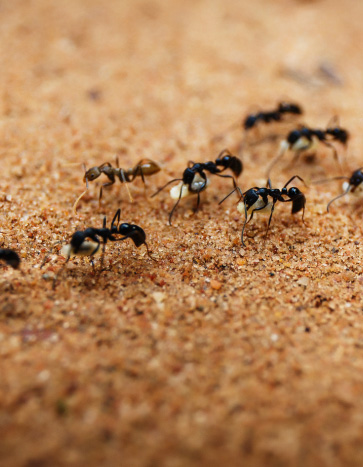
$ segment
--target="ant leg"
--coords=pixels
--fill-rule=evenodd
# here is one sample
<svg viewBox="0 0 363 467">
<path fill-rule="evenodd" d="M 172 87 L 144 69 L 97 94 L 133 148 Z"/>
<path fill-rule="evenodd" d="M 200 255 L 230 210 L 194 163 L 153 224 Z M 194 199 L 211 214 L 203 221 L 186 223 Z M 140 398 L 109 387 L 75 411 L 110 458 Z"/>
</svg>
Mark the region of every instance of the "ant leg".
<svg viewBox="0 0 363 467">
<path fill-rule="evenodd" d="M 44 259 L 41 264 L 39 269 L 42 269 L 47 262 L 47 261 L 49 257 L 52 253 L 54 248 L 57 244 L 60 244 L 64 242 L 62 241 L 57 241 L 50 249 L 46 255 Z"/>
<path fill-rule="evenodd" d="M 337 150 L 334 145 L 326 141 L 322 141 L 322 142 L 325 146 L 331 148 L 333 152 L 334 158 L 336 161 L 339 167 L 340 172 L 343 173 L 343 169 L 339 158 Z"/>
<path fill-rule="evenodd" d="M 103 193 L 103 188 L 114 184 L 115 183 L 114 181 L 110 181 L 110 182 L 102 184 L 101 188 L 100 186 L 99 201 L 99 208 L 101 205 L 101 201 Z"/>
<path fill-rule="evenodd" d="M 188 166 L 189 168 L 195 165 L 195 162 L 190 160 L 188 162 Z"/>
<path fill-rule="evenodd" d="M 272 205 L 271 211 L 268 223 L 268 226 L 266 232 L 265 237 L 266 239 L 270 226 L 270 222 L 271 224 L 272 217 L 274 210 L 276 201 L 274 201 Z"/>
<path fill-rule="evenodd" d="M 144 242 L 144 244 L 147 250 L 147 253 L 150 259 L 156 262 L 159 262 L 154 258 L 153 258 L 146 242 Z"/>
<path fill-rule="evenodd" d="M 245 247 L 244 238 L 244 231 L 247 223 L 252 219 L 253 215 L 253 211 L 252 210 L 251 216 L 248 222 L 248 219 L 247 221 L 248 216 L 246 204 L 244 204 L 245 216 L 245 220 L 242 228 L 241 237 L 242 246 Z"/>
<path fill-rule="evenodd" d="M 180 178 L 182 179 L 174 179 L 165 184 L 165 185 L 157 190 L 151 197 L 152 198 L 158 194 L 162 191 L 170 184 L 176 181 L 181 181 L 184 179 Z"/>
<path fill-rule="evenodd" d="M 106 242 L 104 242 L 102 248 L 102 252 L 100 264 L 100 274 L 103 270 L 104 258 L 105 252 Z"/>
<path fill-rule="evenodd" d="M 70 256 L 68 256 L 65 262 L 61 268 L 58 272 L 53 279 L 52 287 L 52 291 L 53 289 L 54 291 L 56 286 L 57 280 L 62 273 L 66 266 L 66 265 L 70 259 Z"/>
<path fill-rule="evenodd" d="M 217 173 L 213 175 L 215 175 L 222 178 L 231 178 L 233 182 L 233 185 L 236 190 L 237 186 L 235 179 L 232 175 L 227 175 L 217 174 Z"/>
<path fill-rule="evenodd" d="M 197 194 L 197 202 L 196 207 L 194 211 L 195 214 L 198 210 L 200 203 L 200 191 L 198 191 Z"/>
<path fill-rule="evenodd" d="M 183 184 L 180 188 L 180 192 L 179 197 L 177 201 L 172 209 L 172 210 L 169 215 L 169 223 L 170 227 L 172 225 L 171 222 L 172 216 L 181 199 L 183 188 Z"/>
</svg>

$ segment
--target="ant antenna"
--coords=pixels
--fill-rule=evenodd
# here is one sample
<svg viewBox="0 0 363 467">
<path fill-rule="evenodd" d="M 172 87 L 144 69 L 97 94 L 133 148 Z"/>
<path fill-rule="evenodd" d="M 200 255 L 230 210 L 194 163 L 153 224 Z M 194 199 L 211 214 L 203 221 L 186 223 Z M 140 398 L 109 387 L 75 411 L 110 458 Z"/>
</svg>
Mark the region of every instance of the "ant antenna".
<svg viewBox="0 0 363 467">
<path fill-rule="evenodd" d="M 335 201 L 340 198 L 348 194 L 351 189 L 351 185 L 348 185 L 347 189 L 342 193 L 341 194 L 334 198 L 328 203 L 327 208 L 327 212 L 329 212 L 330 205 Z"/>
<path fill-rule="evenodd" d="M 349 180 L 350 178 L 346 176 L 336 176 L 338 177 L 333 177 L 328 179 L 324 179 L 311 182 L 314 186 L 314 184 L 326 183 L 331 181 L 340 180 Z"/>
<path fill-rule="evenodd" d="M 267 170 L 267 177 L 270 178 L 270 174 L 272 170 L 272 168 L 277 164 L 275 163 L 279 162 L 285 153 L 289 146 L 288 142 L 285 140 L 281 142 L 280 147 L 280 151 L 276 158 L 272 160 Z"/>
<path fill-rule="evenodd" d="M 308 187 L 305 182 L 300 176 L 296 175 L 294 175 L 294 176 L 290 178 L 288 182 L 285 184 L 283 188 L 285 188 L 296 178 L 298 178 L 305 186 L 305 187 L 309 188 Z"/>
<path fill-rule="evenodd" d="M 54 249 L 55 246 L 59 244 L 64 243 L 63 241 L 58 241 L 53 244 L 53 245 L 48 251 L 41 264 L 39 269 L 42 269 L 47 262 L 47 261 L 49 257 L 52 253 Z"/>
<path fill-rule="evenodd" d="M 86 189 L 77 199 L 73 206 L 73 212 L 76 216 L 77 215 L 76 208 L 77 210 L 77 206 L 82 197 L 85 195 L 89 188 L 88 179 L 85 174 L 86 185 Z M 83 162 L 82 166 L 84 170 L 84 171 L 86 175 L 86 166 Z"/>
<path fill-rule="evenodd" d="M 220 205 L 231 195 L 236 191 L 238 191 L 240 194 L 240 199 L 243 199 L 243 194 L 241 190 L 237 185 L 229 194 L 218 203 L 218 205 Z"/>
<path fill-rule="evenodd" d="M 160 188 L 152 195 L 151 196 L 152 199 L 154 197 L 162 191 L 170 184 L 176 181 L 182 181 L 183 179 L 181 178 L 179 179 L 174 179 L 165 184 L 164 186 Z"/>
</svg>

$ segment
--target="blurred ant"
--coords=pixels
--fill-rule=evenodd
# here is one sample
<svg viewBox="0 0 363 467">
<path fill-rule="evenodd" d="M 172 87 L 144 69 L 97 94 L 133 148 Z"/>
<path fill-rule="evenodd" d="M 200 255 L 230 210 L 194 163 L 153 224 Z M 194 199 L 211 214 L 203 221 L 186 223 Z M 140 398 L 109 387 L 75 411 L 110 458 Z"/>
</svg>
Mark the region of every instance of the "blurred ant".
<svg viewBox="0 0 363 467">
<path fill-rule="evenodd" d="M 302 210 L 303 210 L 302 219 L 304 222 L 304 216 L 306 200 L 305 195 L 296 187 L 290 187 L 288 190 L 287 187 L 296 177 L 305 184 L 301 176 L 295 175 L 286 183 L 282 189 L 272 189 L 270 179 L 268 179 L 267 186 L 266 188 L 254 187 L 243 193 L 239 187 L 237 187 L 222 200 L 219 204 L 223 203 L 228 197 L 236 191 L 239 192 L 241 201 L 238 204 L 237 209 L 241 214 L 245 213 L 245 219 L 242 230 L 241 237 L 242 246 L 245 246 L 244 239 L 244 231 L 247 223 L 251 221 L 255 212 L 270 212 L 268 224 L 265 236 L 267 236 L 269 229 L 272 217 L 277 201 L 284 202 L 292 202 L 292 215 Z M 285 195 L 288 199 L 284 198 Z"/>
<path fill-rule="evenodd" d="M 126 223 L 119 224 L 120 220 L 121 210 L 118 209 L 111 223 L 110 229 L 106 227 L 106 217 L 104 217 L 102 228 L 96 228 L 90 227 L 82 231 L 76 231 L 72 236 L 70 243 L 66 245 L 62 248 L 62 254 L 67 257 L 63 267 L 54 279 L 53 284 L 54 289 L 57 278 L 62 271 L 72 256 L 89 256 L 93 269 L 94 267 L 93 257 L 99 252 L 101 245 L 103 246 L 101 264 L 102 269 L 103 258 L 107 242 L 123 241 L 129 238 L 132 240 L 137 248 L 144 244 L 147 250 L 148 255 L 153 261 L 157 261 L 151 255 L 150 251 L 146 242 L 146 235 L 143 229 L 137 225 Z M 47 260 L 48 254 L 41 266 L 42 268 Z M 115 235 L 122 235 L 122 238 L 115 237 Z"/>
<path fill-rule="evenodd" d="M 301 115 L 303 112 L 300 106 L 296 104 L 284 102 L 280 102 L 276 110 L 256 113 L 247 116 L 243 122 L 243 128 L 247 131 L 254 127 L 261 121 L 265 123 L 277 122 L 281 121 L 284 114 Z"/>
<path fill-rule="evenodd" d="M 86 184 L 86 189 L 77 199 L 73 207 L 74 213 L 80 200 L 85 194 L 89 187 L 88 182 L 96 179 L 103 173 L 109 178 L 109 182 L 102 184 L 99 195 L 99 204 L 101 201 L 103 192 L 103 188 L 114 184 L 118 176 L 120 182 L 125 184 L 133 182 L 139 175 L 145 185 L 145 176 L 150 176 L 160 171 L 161 167 L 155 162 L 149 159 L 141 159 L 133 168 L 125 169 L 119 168 L 118 158 L 116 156 L 116 162 L 117 168 L 113 167 L 111 163 L 107 162 L 97 167 L 93 167 L 86 171 L 83 180 Z M 130 200 L 133 201 L 127 185 L 126 186 Z"/>
<path fill-rule="evenodd" d="M 205 163 L 196 163 L 189 160 L 188 167 L 184 170 L 182 178 L 173 179 L 167 183 L 151 196 L 152 197 L 156 196 L 170 184 L 176 181 L 181 181 L 178 185 L 174 186 L 170 191 L 170 195 L 172 199 L 177 200 L 169 215 L 169 225 L 171 225 L 171 221 L 173 214 L 181 199 L 182 198 L 197 194 L 197 203 L 195 211 L 197 211 L 200 203 L 200 193 L 206 189 L 210 182 L 205 173 L 205 171 L 223 178 L 232 178 L 233 186 L 236 187 L 236 182 L 234 176 L 238 177 L 241 173 L 243 169 L 243 165 L 240 159 L 231 154 L 229 150 L 225 149 L 218 156 L 215 162 L 210 161 Z M 221 173 L 228 169 L 230 169 L 234 175 L 222 175 Z"/>
<path fill-rule="evenodd" d="M 322 183 L 337 180 L 348 180 L 343 183 L 343 193 L 337 196 L 330 201 L 327 206 L 327 211 L 329 212 L 330 205 L 335 201 L 340 198 L 350 193 L 358 196 L 362 193 L 363 189 L 363 167 L 356 170 L 352 173 L 351 177 L 346 176 L 342 176 L 334 177 L 330 179 L 320 180 L 313 183 L 315 184 Z"/>
<path fill-rule="evenodd" d="M 340 167 L 340 162 L 336 148 L 331 142 L 332 141 L 341 143 L 346 146 L 349 136 L 348 131 L 342 128 L 334 120 L 331 124 L 336 126 L 330 126 L 325 130 L 317 129 L 313 129 L 303 126 L 290 132 L 285 140 L 281 142 L 279 155 L 273 160 L 268 169 L 267 175 L 268 177 L 275 164 L 282 158 L 286 150 L 291 150 L 295 152 L 295 160 L 297 159 L 301 152 L 310 149 L 314 149 L 319 142 L 332 149 L 334 157 Z"/>
<path fill-rule="evenodd" d="M 6 264 L 10 266 L 14 269 L 18 269 L 20 264 L 20 258 L 19 256 L 14 250 L 5 248 L 7 249 L 0 248 L 0 260 L 4 260 Z"/>
</svg>

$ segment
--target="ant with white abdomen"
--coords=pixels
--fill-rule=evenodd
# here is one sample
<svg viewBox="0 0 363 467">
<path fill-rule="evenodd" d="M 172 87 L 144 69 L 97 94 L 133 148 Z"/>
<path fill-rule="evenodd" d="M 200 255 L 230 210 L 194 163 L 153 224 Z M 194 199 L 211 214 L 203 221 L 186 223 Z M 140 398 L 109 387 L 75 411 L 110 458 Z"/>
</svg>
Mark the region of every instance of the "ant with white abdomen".
<svg viewBox="0 0 363 467">
<path fill-rule="evenodd" d="M 231 178 L 235 188 L 236 186 L 236 182 L 234 177 L 238 177 L 241 173 L 243 169 L 243 165 L 241 160 L 235 156 L 231 154 L 229 150 L 225 149 L 218 156 L 215 162 L 210 161 L 205 163 L 196 163 L 192 161 L 189 161 L 189 166 L 184 170 L 182 178 L 172 179 L 151 196 L 154 197 L 168 186 L 168 185 L 177 181 L 181 182 L 170 190 L 170 194 L 172 198 L 177 200 L 169 215 L 169 225 L 171 225 L 172 216 L 182 197 L 183 198 L 192 195 L 197 195 L 197 203 L 195 211 L 197 211 L 200 203 L 200 193 L 206 189 L 209 184 L 209 181 L 205 173 L 206 171 L 214 175 L 224 178 Z M 234 175 L 226 175 L 221 173 L 228 169 L 230 169 Z"/>
<path fill-rule="evenodd" d="M 302 219 L 304 222 L 304 216 L 306 200 L 305 195 L 296 187 L 290 187 L 288 190 L 287 187 L 296 177 L 305 184 L 301 176 L 295 175 L 287 182 L 281 190 L 272 188 L 270 179 L 268 179 L 267 186 L 266 188 L 254 187 L 243 193 L 239 187 L 235 187 L 233 191 L 228 194 L 219 204 L 223 203 L 228 197 L 236 191 L 238 191 L 240 195 L 240 201 L 237 207 L 238 212 L 245 214 L 245 219 L 241 235 L 241 241 L 243 246 L 245 246 L 244 239 L 244 231 L 247 223 L 251 221 L 255 212 L 270 212 L 267 229 L 265 236 L 267 236 L 275 207 L 276 201 L 285 202 L 292 202 L 292 215 L 302 210 L 303 210 Z"/>
<path fill-rule="evenodd" d="M 318 142 L 319 142 L 332 149 L 335 160 L 336 160 L 340 166 L 340 163 L 337 151 L 335 147 L 331 142 L 339 142 L 346 146 L 349 136 L 348 131 L 342 128 L 337 124 L 332 126 L 328 126 L 328 128 L 324 130 L 320 129 L 313 129 L 306 126 L 302 126 L 297 129 L 291 131 L 287 136 L 286 140 L 282 141 L 280 147 L 280 152 L 276 158 L 271 163 L 266 174 L 269 177 L 271 170 L 275 165 L 283 156 L 287 149 L 295 152 L 295 160 L 299 156 L 301 152 L 314 148 Z"/>
</svg>

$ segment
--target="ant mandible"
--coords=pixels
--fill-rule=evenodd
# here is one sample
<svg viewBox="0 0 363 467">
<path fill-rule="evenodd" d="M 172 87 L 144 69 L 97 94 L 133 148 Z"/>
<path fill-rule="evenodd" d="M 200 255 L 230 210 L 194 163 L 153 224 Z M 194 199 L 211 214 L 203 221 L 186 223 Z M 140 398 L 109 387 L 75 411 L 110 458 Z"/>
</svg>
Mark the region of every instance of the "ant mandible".
<svg viewBox="0 0 363 467">
<path fill-rule="evenodd" d="M 330 201 L 327 206 L 327 212 L 329 212 L 330 207 L 333 202 L 349 193 L 356 195 L 360 195 L 363 190 L 363 171 L 362 173 L 363 166 L 353 172 L 350 177 L 346 176 L 342 176 L 334 177 L 330 179 L 316 181 L 315 184 L 327 182 L 337 180 L 348 180 L 343 183 L 343 193 L 337 196 Z"/>
<path fill-rule="evenodd" d="M 86 169 L 83 181 L 86 182 L 86 189 L 77 199 L 73 207 L 73 211 L 76 212 L 77 205 L 89 188 L 88 182 L 96 179 L 103 173 L 108 177 L 109 181 L 103 184 L 100 188 L 99 199 L 99 204 L 101 201 L 103 192 L 103 188 L 114 184 L 118 176 L 121 183 L 125 183 L 131 202 L 132 198 L 128 188 L 127 183 L 130 183 L 134 181 L 136 177 L 140 176 L 145 185 L 145 176 L 150 176 L 160 171 L 161 167 L 155 162 L 149 159 L 141 159 L 133 168 L 125 169 L 119 168 L 118 158 L 116 156 L 116 163 L 117 167 L 113 167 L 111 163 L 107 162 L 97 167 L 93 167 L 86 171 Z"/>
<path fill-rule="evenodd" d="M 234 176 L 237 177 L 241 174 L 243 167 L 242 161 L 231 153 L 228 149 L 224 149 L 218 156 L 215 162 L 210 161 L 205 163 L 196 163 L 192 161 L 189 161 L 189 166 L 184 170 L 182 178 L 173 179 L 167 183 L 151 196 L 152 197 L 156 196 L 170 184 L 179 181 L 181 182 L 170 190 L 170 195 L 172 199 L 177 200 L 169 215 L 169 225 L 171 225 L 171 221 L 173 214 L 181 199 L 182 198 L 197 194 L 197 203 L 195 211 L 197 211 L 200 203 L 200 193 L 206 189 L 209 184 L 209 180 L 206 175 L 205 171 L 223 178 L 232 178 L 233 186 L 236 187 L 236 182 Z M 222 175 L 221 173 L 228 169 L 230 169 L 234 175 Z"/>
<path fill-rule="evenodd" d="M 286 150 L 291 150 L 295 152 L 295 160 L 299 156 L 301 152 L 309 149 L 313 149 L 317 144 L 319 142 L 332 149 L 335 159 L 340 166 L 340 163 L 337 151 L 335 147 L 331 142 L 332 141 L 339 142 L 346 146 L 349 136 L 348 131 L 342 128 L 337 124 L 333 125 L 334 121 L 331 126 L 324 130 L 320 129 L 313 129 L 306 126 L 302 126 L 299 128 L 291 131 L 287 136 L 286 140 L 282 141 L 280 147 L 280 152 L 277 157 L 273 160 L 268 169 L 267 174 L 268 178 L 273 167 L 283 156 Z"/>
<path fill-rule="evenodd" d="M 301 176 L 295 175 L 287 182 L 281 190 L 272 188 L 270 179 L 268 179 L 267 186 L 266 188 L 254 187 L 243 193 L 239 187 L 237 187 L 224 198 L 219 204 L 223 203 L 228 197 L 236 191 L 239 192 L 241 201 L 238 204 L 237 209 L 241 214 L 245 213 L 245 219 L 242 230 L 241 237 L 242 246 L 245 246 L 244 239 L 244 231 L 247 223 L 251 221 L 255 212 L 270 212 L 267 230 L 265 236 L 267 236 L 275 207 L 276 201 L 285 202 L 292 202 L 292 215 L 302 210 L 303 210 L 302 219 L 304 222 L 304 216 L 306 200 L 305 195 L 296 187 L 290 187 L 288 190 L 287 187 L 296 177 L 305 184 Z M 288 199 L 284 198 L 285 195 Z"/>
<path fill-rule="evenodd" d="M 5 248 L 6 249 L 0 248 L 0 260 L 4 260 L 6 264 L 10 266 L 14 269 L 18 269 L 20 264 L 20 258 L 19 256 L 14 250 Z"/>
<path fill-rule="evenodd" d="M 282 116 L 285 114 L 301 115 L 303 112 L 300 106 L 294 103 L 280 102 L 276 110 L 268 111 L 264 111 L 253 114 L 248 115 L 243 122 L 243 128 L 247 131 L 256 126 L 260 121 L 265 123 L 269 123 L 274 121 L 278 122 L 282 120 Z"/>
</svg>

